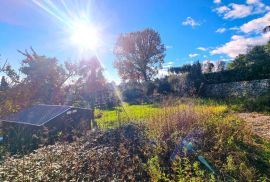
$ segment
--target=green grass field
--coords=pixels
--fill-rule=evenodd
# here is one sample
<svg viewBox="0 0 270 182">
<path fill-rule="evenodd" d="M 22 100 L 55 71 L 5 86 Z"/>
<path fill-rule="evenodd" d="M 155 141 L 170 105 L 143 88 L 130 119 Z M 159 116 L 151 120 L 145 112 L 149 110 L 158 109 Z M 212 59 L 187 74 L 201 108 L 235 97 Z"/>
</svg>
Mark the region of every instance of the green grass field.
<svg viewBox="0 0 270 182">
<path fill-rule="evenodd" d="M 193 107 L 197 110 L 205 111 L 209 111 L 219 113 L 223 113 L 228 111 L 228 109 L 226 105 L 211 105 L 208 101 L 208 104 L 191 104 L 191 102 L 187 103 L 179 103 L 173 104 L 173 106 L 168 107 L 160 105 L 155 105 L 151 104 L 145 105 L 130 105 L 126 103 L 125 103 L 121 106 L 118 107 L 113 110 L 96 110 L 95 116 L 96 115 L 100 115 L 101 117 L 97 119 L 97 120 L 99 127 L 104 129 L 107 128 L 111 128 L 116 127 L 124 123 L 132 121 L 141 122 L 142 122 L 149 119 L 156 115 L 161 113 L 164 112 L 164 108 L 166 108 L 166 110 L 170 110 L 171 112 L 175 112 L 175 110 L 181 110 L 181 108 Z"/>
</svg>

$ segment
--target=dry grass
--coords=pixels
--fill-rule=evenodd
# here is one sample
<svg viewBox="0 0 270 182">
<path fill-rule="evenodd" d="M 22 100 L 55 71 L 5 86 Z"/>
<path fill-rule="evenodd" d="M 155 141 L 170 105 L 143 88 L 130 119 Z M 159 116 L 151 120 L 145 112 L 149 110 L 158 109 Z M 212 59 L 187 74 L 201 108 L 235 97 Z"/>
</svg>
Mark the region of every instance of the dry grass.
<svg viewBox="0 0 270 182">
<path fill-rule="evenodd" d="M 134 106 L 130 109 L 133 113 L 129 115 L 129 120 L 134 121 L 137 117 L 139 125 L 129 125 L 103 132 L 97 132 L 83 137 L 77 141 L 69 144 L 59 144 L 39 149 L 35 152 L 22 158 L 17 159 L 10 157 L 5 160 L 1 167 L 1 171 L 0 180 L 35 181 L 79 181 L 83 180 L 98 181 L 109 181 L 113 180 L 124 181 L 225 181 L 263 181 L 270 177 L 270 144 L 258 138 L 254 138 L 250 132 L 246 128 L 244 123 L 235 116 L 230 114 L 226 106 L 209 106 L 195 105 L 191 103 L 177 105 L 173 104 L 165 104 L 158 107 L 146 108 L 151 106 L 143 106 L 141 111 L 139 106 Z M 205 165 L 198 161 L 198 156 L 203 156 L 208 162 L 215 172 L 213 173 L 207 169 Z M 192 143 L 193 151 L 189 151 L 183 142 Z M 113 117 L 107 113 L 113 122 L 117 122 L 117 117 Z M 171 157 L 176 154 L 175 159 Z M 176 148 L 180 149 L 175 153 Z"/>
<path fill-rule="evenodd" d="M 156 160 L 154 173 L 150 171 L 151 177 L 160 180 L 188 181 L 196 179 L 196 181 L 207 181 L 214 180 L 229 181 L 238 180 L 243 181 L 248 180 L 252 181 L 270 177 L 270 160 L 266 157 L 270 156 L 270 147 L 264 147 L 267 145 L 256 142 L 250 131 L 246 129 L 244 122 L 235 116 L 228 113 L 226 106 L 196 106 L 192 105 L 183 105 L 171 107 L 165 107 L 159 112 L 145 120 L 145 124 L 148 129 L 150 137 L 154 139 L 157 143 Z M 194 163 L 196 167 L 198 155 L 202 155 L 211 165 L 215 170 L 215 175 L 211 175 L 202 164 L 199 168 L 194 168 Z M 180 147 L 178 154 L 181 162 L 176 165 L 169 160 L 176 147 Z M 186 156 L 185 150 L 187 149 L 183 146 L 184 141 L 192 143 L 194 151 Z M 247 149 L 247 145 L 255 151 L 260 151 L 261 153 L 251 151 Z M 179 171 L 179 166 L 182 166 L 180 172 Z M 201 174 L 198 177 L 197 173 Z M 150 166 L 149 169 L 154 168 Z"/>
</svg>

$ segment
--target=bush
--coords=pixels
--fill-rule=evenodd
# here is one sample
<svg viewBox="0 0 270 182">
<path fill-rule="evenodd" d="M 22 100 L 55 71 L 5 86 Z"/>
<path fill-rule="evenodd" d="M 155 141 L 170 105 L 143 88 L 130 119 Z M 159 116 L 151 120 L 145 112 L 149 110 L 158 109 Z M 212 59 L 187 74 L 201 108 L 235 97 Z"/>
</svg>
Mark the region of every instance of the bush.
<svg viewBox="0 0 270 182">
<path fill-rule="evenodd" d="M 41 148 L 32 153 L 21 158 L 11 157 L 6 158 L 0 168 L 0 181 L 114 181 L 137 181 L 141 179 L 148 181 L 149 177 L 144 168 L 143 163 L 146 163 L 150 153 L 151 153 L 151 146 L 149 141 L 146 137 L 143 128 L 141 128 L 136 125 L 127 125 L 119 128 L 103 132 L 98 131 L 90 133 L 77 141 L 70 144 L 63 143 Z"/>
<path fill-rule="evenodd" d="M 170 83 L 168 81 L 168 77 L 164 77 L 166 78 L 163 78 L 156 80 L 157 89 L 157 93 L 164 95 L 172 93 L 172 89 Z"/>
<path fill-rule="evenodd" d="M 205 83 L 210 84 L 214 84 L 230 82 L 247 81 L 263 79 L 270 79 L 270 75 L 269 73 L 267 74 L 259 72 L 254 72 L 247 68 L 245 69 L 239 69 L 227 70 L 219 72 L 208 73 L 204 74 L 205 79 Z"/>
</svg>

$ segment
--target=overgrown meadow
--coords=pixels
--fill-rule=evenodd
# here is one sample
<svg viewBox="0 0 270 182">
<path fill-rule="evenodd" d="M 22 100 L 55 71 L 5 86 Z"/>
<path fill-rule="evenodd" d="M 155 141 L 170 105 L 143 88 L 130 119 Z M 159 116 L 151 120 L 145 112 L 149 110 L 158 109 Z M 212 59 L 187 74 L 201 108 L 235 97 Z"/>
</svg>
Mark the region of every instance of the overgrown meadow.
<svg viewBox="0 0 270 182">
<path fill-rule="evenodd" d="M 74 181 L 91 180 L 102 181 L 106 180 L 149 181 L 267 181 L 270 177 L 270 143 L 253 135 L 243 121 L 236 117 L 227 105 L 207 105 L 189 101 L 178 103 L 168 101 L 157 105 L 130 105 L 126 104 L 113 110 L 100 110 L 96 112 L 98 124 L 102 131 L 91 132 L 71 143 L 58 143 L 54 145 L 41 148 L 28 155 L 8 157 L 2 163 L 1 176 L 2 181 L 15 179 L 19 181 Z"/>
</svg>

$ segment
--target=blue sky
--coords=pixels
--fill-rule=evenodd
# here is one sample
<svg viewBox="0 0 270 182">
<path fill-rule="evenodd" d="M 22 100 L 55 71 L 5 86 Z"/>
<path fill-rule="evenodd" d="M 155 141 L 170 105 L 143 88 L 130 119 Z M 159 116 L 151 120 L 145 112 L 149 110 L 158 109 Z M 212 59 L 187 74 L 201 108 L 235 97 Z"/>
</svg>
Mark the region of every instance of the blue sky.
<svg viewBox="0 0 270 182">
<path fill-rule="evenodd" d="M 70 14 L 80 17 L 82 14 L 87 17 L 99 32 L 100 39 L 102 43 L 95 52 L 100 58 L 105 68 L 108 79 L 120 81 L 117 72 L 112 65 L 114 60 L 113 49 L 116 38 L 119 34 L 143 29 L 149 27 L 154 29 L 160 33 L 162 41 L 167 48 L 164 67 L 181 65 L 187 63 L 198 60 L 202 61 L 207 60 L 223 60 L 227 61 L 232 59 L 239 53 L 244 53 L 248 47 L 257 44 L 265 44 L 269 38 L 269 34 L 262 34 L 261 29 L 270 23 L 270 2 L 265 0 L 241 0 L 237 1 L 229 0 L 195 0 L 191 1 L 181 0 L 102 0 L 89 1 L 85 0 L 69 0 L 65 1 L 67 9 L 72 13 L 68 14 L 63 3 L 59 0 L 7 0 L 9 1 L 0 0 L 0 52 L 2 60 L 8 59 L 11 64 L 16 68 L 18 68 L 23 57 L 16 51 L 28 49 L 32 46 L 38 53 L 52 57 L 57 57 L 60 61 L 71 60 L 77 60 L 81 57 L 79 48 L 70 43 L 70 27 L 67 26 L 64 21 L 70 22 Z M 89 55 L 94 52 L 89 51 Z M 59 16 L 62 20 L 58 20 Z"/>
</svg>

